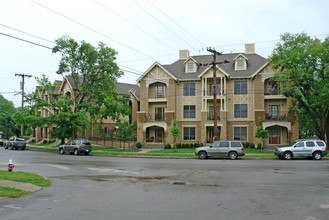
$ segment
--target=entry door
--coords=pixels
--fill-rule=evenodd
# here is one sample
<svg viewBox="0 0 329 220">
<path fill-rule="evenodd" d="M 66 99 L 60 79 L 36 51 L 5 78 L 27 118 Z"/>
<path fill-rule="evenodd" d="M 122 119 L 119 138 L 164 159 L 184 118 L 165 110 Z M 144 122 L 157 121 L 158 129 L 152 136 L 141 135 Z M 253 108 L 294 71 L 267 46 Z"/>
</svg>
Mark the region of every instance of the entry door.
<svg viewBox="0 0 329 220">
<path fill-rule="evenodd" d="M 212 143 L 213 141 L 213 135 L 214 137 L 213 128 L 211 127 L 207 127 L 207 141 L 208 143 Z"/>
<path fill-rule="evenodd" d="M 164 135 L 163 128 L 155 128 L 155 134 L 156 142 L 163 142 L 163 137 Z"/>
<path fill-rule="evenodd" d="M 270 129 L 269 132 L 269 143 L 272 144 L 280 144 L 280 130 L 278 129 Z"/>
</svg>

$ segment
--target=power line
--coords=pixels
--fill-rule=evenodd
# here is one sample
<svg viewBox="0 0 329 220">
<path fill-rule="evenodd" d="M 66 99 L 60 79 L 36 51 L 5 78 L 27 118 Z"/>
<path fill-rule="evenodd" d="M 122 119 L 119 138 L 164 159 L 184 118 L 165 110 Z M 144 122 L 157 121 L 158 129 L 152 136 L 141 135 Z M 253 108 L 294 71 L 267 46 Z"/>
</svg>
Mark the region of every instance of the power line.
<svg viewBox="0 0 329 220">
<path fill-rule="evenodd" d="M 16 37 L 3 33 L 0 32 L 0 34 L 5 36 L 13 38 L 19 40 L 32 44 L 42 47 L 49 49 L 53 50 L 52 49 L 52 48 L 39 44 L 26 40 Z"/>
<path fill-rule="evenodd" d="M 202 45 L 205 47 L 207 46 L 204 44 L 193 35 L 189 32 L 183 27 L 174 20 L 171 18 L 159 8 L 150 1 L 148 0 L 146 1 L 150 4 L 164 15 L 178 26 L 188 34 Z"/>
<path fill-rule="evenodd" d="M 32 34 L 30 34 L 26 32 L 13 28 L 6 25 L 0 24 L 1 26 L 14 30 L 25 34 L 39 39 L 49 42 L 54 44 L 56 42 L 50 41 L 48 40 L 37 36 Z"/>
<path fill-rule="evenodd" d="M 69 17 L 50 8 L 43 5 L 33 0 L 29 0 L 36 4 L 50 11 L 67 19 L 89 30 L 100 35 L 117 43 L 131 50 L 135 51 L 135 52 L 140 54 L 151 59 L 156 60 L 156 59 L 146 54 L 131 47 L 112 38 L 96 30 L 92 29 L 92 28 L 85 25 Z"/>
<path fill-rule="evenodd" d="M 133 3 L 145 12 L 155 20 L 159 23 L 165 28 L 177 37 L 188 45 L 195 50 L 198 50 L 196 49 L 192 46 L 192 45 L 187 42 L 181 37 L 169 28 L 158 19 L 155 17 L 145 9 L 133 0 L 131 0 Z"/>
<path fill-rule="evenodd" d="M 175 48 L 171 46 L 159 39 L 154 36 L 148 32 L 136 25 L 131 22 L 125 18 L 114 11 L 110 9 L 96 0 L 93 1 L 98 4 L 104 8 L 117 16 L 128 23 L 144 33 L 148 35 L 154 39 L 158 41 L 164 45 L 175 51 L 177 50 Z"/>
</svg>

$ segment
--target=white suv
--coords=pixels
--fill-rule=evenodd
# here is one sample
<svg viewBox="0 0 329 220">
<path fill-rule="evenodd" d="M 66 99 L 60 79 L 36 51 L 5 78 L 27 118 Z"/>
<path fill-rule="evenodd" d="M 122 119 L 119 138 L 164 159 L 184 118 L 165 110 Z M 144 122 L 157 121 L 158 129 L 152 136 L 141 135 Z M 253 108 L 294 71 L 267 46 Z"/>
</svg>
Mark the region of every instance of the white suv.
<svg viewBox="0 0 329 220">
<path fill-rule="evenodd" d="M 320 140 L 312 139 L 301 139 L 303 140 L 298 140 L 292 145 L 287 147 L 283 147 L 277 148 L 276 149 L 274 153 L 277 156 L 281 159 L 289 160 L 293 157 L 303 157 L 312 158 L 316 160 L 321 160 L 322 156 L 328 154 L 327 149 L 327 147 L 324 141 Z"/>
</svg>

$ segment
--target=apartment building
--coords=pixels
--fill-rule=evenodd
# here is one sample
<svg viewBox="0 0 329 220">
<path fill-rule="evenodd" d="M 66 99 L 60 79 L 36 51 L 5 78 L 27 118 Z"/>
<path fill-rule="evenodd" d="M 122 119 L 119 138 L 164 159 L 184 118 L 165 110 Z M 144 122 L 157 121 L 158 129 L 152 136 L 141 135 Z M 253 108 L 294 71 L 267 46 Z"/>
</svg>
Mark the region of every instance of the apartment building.
<svg viewBox="0 0 329 220">
<path fill-rule="evenodd" d="M 211 63 L 213 59 L 212 55 L 190 56 L 188 49 L 179 51 L 179 60 L 169 65 L 165 65 L 155 62 L 137 81 L 140 87 L 140 109 L 137 113 L 137 140 L 145 144 L 152 143 L 174 143 L 169 130 L 172 126 L 172 122 L 175 117 L 182 132 L 178 141 L 182 143 L 212 143 L 214 134 L 214 120 L 217 120 L 219 140 L 240 140 L 244 142 L 261 143 L 262 139 L 254 138 L 258 123 L 259 116 L 263 123 L 263 128 L 269 131 L 269 137 L 266 141 L 266 146 L 286 145 L 298 138 L 298 128 L 297 115 L 289 113 L 288 110 L 291 105 L 291 99 L 280 95 L 280 85 L 273 80 L 273 71 L 265 58 L 255 53 L 255 44 L 246 44 L 244 53 L 233 53 L 217 56 L 217 61 L 227 60 L 230 62 L 222 65 L 216 65 L 217 82 L 213 81 L 213 69 L 211 65 L 205 66 L 199 64 Z M 218 118 L 214 119 L 214 101 L 213 96 L 216 91 L 217 99 Z M 213 89 L 216 82 L 217 91 Z"/>
<path fill-rule="evenodd" d="M 131 110 L 131 114 L 121 118 L 122 120 L 131 122 L 137 120 L 137 112 L 139 108 L 139 86 L 131 84 L 117 82 L 116 86 L 116 90 L 118 94 L 129 94 L 131 98 L 129 103 Z M 74 98 L 77 94 L 77 88 L 72 77 L 73 76 L 65 76 L 62 81 L 55 81 L 56 87 L 54 91 L 51 91 L 55 98 L 56 99 L 61 95 L 65 94 L 67 99 Z M 97 128 L 95 124 L 93 129 L 86 129 L 82 134 L 76 134 L 80 137 L 84 137 L 88 138 L 92 136 L 103 136 L 112 135 L 116 128 L 116 122 L 109 118 L 104 118 L 101 125 L 102 129 L 101 134 Z M 32 138 L 38 141 L 51 138 L 49 134 L 50 131 L 56 127 L 54 126 L 45 125 L 41 127 L 36 128 L 31 135 L 31 139 Z M 47 117 L 50 113 L 54 113 L 55 109 L 47 108 L 49 109 L 40 109 L 39 113 L 41 117 Z M 43 95 L 45 98 L 49 91 L 44 92 L 37 87 L 36 92 L 44 93 Z"/>
</svg>

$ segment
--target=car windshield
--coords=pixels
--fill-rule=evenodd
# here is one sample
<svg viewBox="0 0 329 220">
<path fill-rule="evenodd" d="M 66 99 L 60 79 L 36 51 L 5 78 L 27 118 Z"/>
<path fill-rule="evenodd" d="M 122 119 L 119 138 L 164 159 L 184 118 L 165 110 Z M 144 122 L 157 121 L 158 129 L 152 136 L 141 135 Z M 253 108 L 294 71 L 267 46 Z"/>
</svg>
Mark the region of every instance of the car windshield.
<svg viewBox="0 0 329 220">
<path fill-rule="evenodd" d="M 17 141 L 25 141 L 25 139 L 23 138 L 17 138 Z"/>
</svg>

